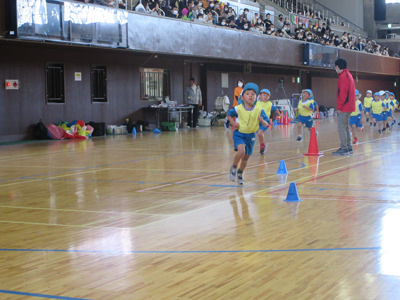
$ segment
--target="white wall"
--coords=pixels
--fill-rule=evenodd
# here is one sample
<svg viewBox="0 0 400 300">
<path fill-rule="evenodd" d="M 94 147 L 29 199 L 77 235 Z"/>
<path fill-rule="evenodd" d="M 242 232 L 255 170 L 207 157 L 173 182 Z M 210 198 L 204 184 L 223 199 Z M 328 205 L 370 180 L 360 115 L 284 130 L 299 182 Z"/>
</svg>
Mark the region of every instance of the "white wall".
<svg viewBox="0 0 400 300">
<path fill-rule="evenodd" d="M 319 3 L 323 5 L 337 13 L 338 15 L 343 17 L 354 23 L 359 27 L 363 28 L 363 0 L 333 0 L 335 1 L 329 0 L 318 0 Z M 303 2 L 312 4 L 312 0 L 305 1 Z"/>
</svg>

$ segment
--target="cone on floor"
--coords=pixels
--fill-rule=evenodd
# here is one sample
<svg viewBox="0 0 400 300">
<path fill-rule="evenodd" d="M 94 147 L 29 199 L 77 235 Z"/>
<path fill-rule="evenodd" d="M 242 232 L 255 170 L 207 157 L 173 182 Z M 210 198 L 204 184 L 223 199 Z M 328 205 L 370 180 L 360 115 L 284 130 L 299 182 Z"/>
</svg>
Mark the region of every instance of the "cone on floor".
<svg viewBox="0 0 400 300">
<path fill-rule="evenodd" d="M 132 134 L 137 134 L 135 127 L 133 127 L 132 132 Z"/>
<path fill-rule="evenodd" d="M 283 201 L 292 202 L 298 202 L 302 201 L 299 197 L 296 185 L 293 181 L 292 183 L 291 181 L 289 189 L 287 196 L 287 198 Z"/>
<path fill-rule="evenodd" d="M 155 128 L 153 132 L 156 133 L 161 133 L 161 131 L 157 128 Z"/>
<path fill-rule="evenodd" d="M 286 111 L 285 114 L 285 125 L 289 125 L 289 120 L 288 111 Z"/>
<path fill-rule="evenodd" d="M 280 163 L 278 170 L 276 174 L 279 175 L 289 174 L 287 170 L 286 165 L 284 160 L 281 160 Z"/>
<path fill-rule="evenodd" d="M 319 152 L 317 140 L 316 133 L 316 131 L 314 127 L 312 127 L 311 130 L 310 139 L 309 144 L 308 153 L 304 153 L 304 155 L 309 156 L 321 156 L 324 154 L 321 152 Z"/>
<path fill-rule="evenodd" d="M 279 125 L 278 121 L 275 119 L 273 123 L 274 127 L 275 126 Z"/>
</svg>

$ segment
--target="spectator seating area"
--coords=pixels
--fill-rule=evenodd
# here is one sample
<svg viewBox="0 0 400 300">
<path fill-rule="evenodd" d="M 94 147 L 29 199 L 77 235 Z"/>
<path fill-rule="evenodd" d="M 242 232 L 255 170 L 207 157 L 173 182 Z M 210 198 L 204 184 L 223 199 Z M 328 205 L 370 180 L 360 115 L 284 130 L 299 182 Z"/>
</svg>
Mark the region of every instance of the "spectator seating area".
<svg viewBox="0 0 400 300">
<path fill-rule="evenodd" d="M 276 0 L 270 0 L 285 9 L 290 17 L 284 17 L 283 13 L 277 17 L 267 13 L 265 17 L 256 12 L 255 7 L 240 9 L 231 2 L 196 0 L 76 0 L 80 2 L 90 3 L 114 7 L 118 5 L 121 9 L 133 10 L 137 12 L 156 16 L 180 19 L 197 23 L 217 26 L 286 38 L 300 40 L 307 42 L 365 52 L 377 55 L 389 56 L 389 51 L 387 47 L 382 47 L 370 38 L 364 38 L 359 34 L 344 31 L 340 33 L 331 29 L 332 24 L 345 26 L 345 24 L 335 24 L 337 18 L 324 16 L 321 11 L 312 11 L 310 6 L 295 0 L 280 1 Z"/>
</svg>

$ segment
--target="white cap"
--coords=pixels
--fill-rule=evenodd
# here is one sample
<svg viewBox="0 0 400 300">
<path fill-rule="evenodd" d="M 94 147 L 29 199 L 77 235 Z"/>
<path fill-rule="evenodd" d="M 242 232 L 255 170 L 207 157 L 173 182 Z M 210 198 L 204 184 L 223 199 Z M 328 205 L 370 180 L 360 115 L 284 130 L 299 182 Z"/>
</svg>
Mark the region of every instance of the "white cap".
<svg viewBox="0 0 400 300">
<path fill-rule="evenodd" d="M 382 96 L 385 95 L 385 91 L 381 90 L 380 92 L 379 90 L 379 94 Z"/>
<path fill-rule="evenodd" d="M 367 90 L 366 93 L 371 93 L 372 95 L 372 91 L 371 90 Z"/>
</svg>

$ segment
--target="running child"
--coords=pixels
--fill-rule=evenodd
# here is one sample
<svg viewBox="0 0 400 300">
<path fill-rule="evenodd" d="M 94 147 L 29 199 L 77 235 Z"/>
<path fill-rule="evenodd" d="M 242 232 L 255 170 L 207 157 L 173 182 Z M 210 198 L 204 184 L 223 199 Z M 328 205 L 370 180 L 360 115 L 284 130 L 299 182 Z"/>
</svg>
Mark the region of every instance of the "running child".
<svg viewBox="0 0 400 300">
<path fill-rule="evenodd" d="M 380 98 L 380 93 L 378 92 L 377 91 L 374 95 L 374 99 L 371 103 L 371 116 L 373 119 L 374 126 L 376 126 L 376 123 L 378 123 L 378 131 L 380 135 L 382 132 L 382 120 L 383 122 L 382 114 L 384 106 Z"/>
<path fill-rule="evenodd" d="M 390 92 L 389 95 L 390 100 L 393 104 L 392 109 L 392 117 L 393 121 L 391 125 L 392 127 L 397 122 L 395 118 L 395 114 L 396 108 L 397 110 L 399 106 L 399 102 L 395 99 L 395 96 L 393 92 Z"/>
<path fill-rule="evenodd" d="M 296 141 L 301 142 L 303 138 L 302 137 L 302 126 L 305 125 L 308 129 L 310 132 L 313 125 L 313 120 L 311 116 L 314 111 L 314 107 L 313 102 L 310 98 L 314 95 L 310 89 L 306 89 L 302 91 L 302 98 L 300 102 L 299 100 L 298 107 L 293 111 L 298 111 L 299 116 L 298 117 L 299 122 L 298 123 L 298 136 L 296 140 Z"/>
<path fill-rule="evenodd" d="M 371 109 L 371 102 L 373 101 L 372 92 L 371 90 L 367 90 L 366 95 L 366 97 L 364 99 L 364 107 L 366 119 L 367 124 L 369 121 L 370 123 L 370 126 L 372 126 L 372 121 L 370 122 L 369 117 L 370 119 Z"/>
<path fill-rule="evenodd" d="M 361 95 L 357 89 L 355 90 L 356 100 L 356 108 L 355 112 L 351 113 L 349 121 L 349 125 L 350 125 L 353 137 L 354 137 L 353 144 L 358 144 L 357 131 L 362 132 L 364 128 L 362 124 L 362 120 L 363 108 L 362 104 L 360 100 Z"/>
<path fill-rule="evenodd" d="M 388 96 L 385 91 L 380 91 L 381 99 L 382 102 L 384 106 L 382 114 L 383 128 L 382 132 L 385 132 L 389 130 L 388 127 L 388 123 L 389 105 Z"/>
<path fill-rule="evenodd" d="M 269 101 L 271 94 L 269 90 L 267 89 L 263 89 L 260 93 L 259 98 L 260 99 L 256 101 L 256 106 L 260 106 L 264 111 L 270 120 L 272 121 L 272 116 L 276 111 L 276 114 L 281 118 L 281 114 L 279 110 L 273 105 L 271 101 Z M 260 127 L 257 133 L 259 139 L 260 145 L 260 154 L 264 156 L 267 146 L 267 145 L 264 140 L 264 134 L 268 129 L 268 127 L 263 126 L 260 121 Z"/>
<path fill-rule="evenodd" d="M 231 181 L 235 181 L 237 176 L 237 181 L 239 185 L 244 185 L 243 172 L 247 165 L 249 159 L 253 152 L 255 140 L 255 134 L 259 129 L 259 122 L 265 127 L 268 127 L 269 119 L 265 112 L 261 107 L 254 104 L 259 90 L 258 86 L 253 83 L 249 83 L 244 86 L 241 99 L 245 102 L 228 111 L 228 118 L 234 129 L 233 135 L 234 145 L 234 150 L 237 152 L 234 158 L 233 164 L 229 172 L 229 178 Z M 237 123 L 233 118 L 238 118 Z"/>
</svg>

